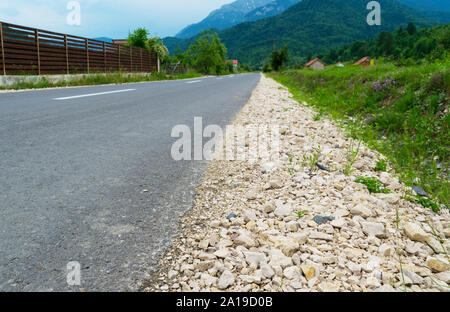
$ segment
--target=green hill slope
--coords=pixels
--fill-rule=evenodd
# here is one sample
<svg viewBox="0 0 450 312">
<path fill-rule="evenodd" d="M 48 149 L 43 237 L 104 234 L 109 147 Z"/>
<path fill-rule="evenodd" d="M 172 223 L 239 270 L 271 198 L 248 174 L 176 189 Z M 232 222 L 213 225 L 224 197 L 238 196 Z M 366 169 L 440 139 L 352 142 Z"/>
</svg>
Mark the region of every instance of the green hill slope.
<svg viewBox="0 0 450 312">
<path fill-rule="evenodd" d="M 400 26 L 406 26 L 408 22 L 413 22 L 419 26 L 432 25 L 432 20 L 423 17 L 420 13 L 393 0 L 380 0 L 382 11 L 382 26 L 369 26 L 366 21 L 369 12 L 366 8 L 367 0 L 304 0 L 278 16 L 250 23 L 244 23 L 223 31 L 219 35 L 228 48 L 228 54 L 230 58 L 238 58 L 241 62 L 262 65 L 273 48 L 273 43 L 275 39 L 277 47 L 288 45 L 293 61 L 298 60 L 307 55 L 355 41 L 374 37 L 383 30 L 391 31 Z"/>
</svg>

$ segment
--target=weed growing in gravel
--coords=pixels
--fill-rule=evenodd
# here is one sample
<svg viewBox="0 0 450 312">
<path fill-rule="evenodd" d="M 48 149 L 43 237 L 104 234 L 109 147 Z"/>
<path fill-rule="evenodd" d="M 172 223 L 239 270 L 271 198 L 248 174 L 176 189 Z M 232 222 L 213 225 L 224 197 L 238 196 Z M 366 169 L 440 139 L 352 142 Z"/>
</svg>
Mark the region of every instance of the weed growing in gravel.
<svg viewBox="0 0 450 312">
<path fill-rule="evenodd" d="M 316 163 L 317 165 L 321 152 L 321 148 L 322 147 L 318 146 L 313 154 L 308 157 L 306 154 L 303 154 L 303 165 L 304 167 L 308 167 L 312 170 L 314 170 L 316 167 Z"/>
<path fill-rule="evenodd" d="M 387 163 L 385 162 L 387 161 L 381 160 L 377 162 L 375 169 L 375 171 L 382 172 L 386 172 L 387 168 Z"/>
<path fill-rule="evenodd" d="M 322 113 L 317 113 L 313 118 L 314 121 L 320 121 L 323 115 Z"/>
<path fill-rule="evenodd" d="M 388 194 L 392 192 L 388 188 L 383 188 L 383 184 L 377 178 L 367 177 L 359 177 L 354 181 L 356 182 L 365 185 L 368 189 L 370 193 L 381 193 Z"/>
<path fill-rule="evenodd" d="M 293 160 L 294 156 L 291 154 L 287 154 L 288 158 L 289 158 L 290 168 L 288 170 L 289 173 L 292 174 L 293 174 L 295 170 L 294 169 L 294 165 Z"/>
<path fill-rule="evenodd" d="M 424 198 L 418 195 L 414 195 L 416 196 L 405 196 L 404 198 L 408 200 L 413 203 L 417 203 L 421 204 L 424 208 L 431 208 L 433 212 L 437 213 L 441 210 L 441 206 L 437 204 L 431 200 L 427 198 Z"/>
<path fill-rule="evenodd" d="M 417 195 L 416 197 L 419 202 L 423 207 L 427 208 L 431 208 L 433 211 L 433 212 L 437 213 L 439 212 L 441 208 L 440 206 L 429 199 L 421 197 Z"/>
<path fill-rule="evenodd" d="M 301 211 L 301 210 L 297 212 L 296 212 L 298 219 L 296 220 L 299 220 L 304 217 L 304 216 L 308 214 L 309 213 L 305 211 Z"/>
<path fill-rule="evenodd" d="M 399 211 L 397 207 L 396 209 L 396 228 L 398 232 L 399 228 L 400 220 L 399 215 Z"/>
<path fill-rule="evenodd" d="M 399 258 L 400 271 L 401 273 L 402 281 L 404 288 L 404 292 L 407 292 L 407 289 L 405 279 L 403 268 L 403 266 L 401 258 L 401 253 L 400 249 L 397 249 L 397 253 Z"/>
<path fill-rule="evenodd" d="M 349 175 L 355 170 L 352 168 L 358 157 L 360 149 L 361 144 L 360 140 L 357 147 L 356 147 L 353 140 L 352 142 L 351 140 L 350 147 L 347 151 L 346 160 L 346 165 L 344 169 L 344 174 L 348 176 Z"/>
<path fill-rule="evenodd" d="M 442 249 L 444 254 L 446 255 L 448 261 L 450 261 L 450 258 L 448 253 L 447 250 L 443 244 L 441 239 L 437 233 L 436 232 L 433 226 L 427 221 L 428 226 L 430 227 L 432 231 L 434 236 L 441 246 Z M 435 281 L 429 274 L 428 276 L 433 283 L 439 287 L 445 289 L 445 288 L 450 289 L 450 287 L 449 286 L 441 285 Z"/>
<path fill-rule="evenodd" d="M 437 233 L 433 226 L 427 221 L 428 226 L 430 227 L 434 236 L 439 243 L 441 247 L 444 254 L 446 255 L 448 261 L 449 260 L 450 262 L 450 259 L 447 250 L 444 246 L 440 237 Z"/>
</svg>

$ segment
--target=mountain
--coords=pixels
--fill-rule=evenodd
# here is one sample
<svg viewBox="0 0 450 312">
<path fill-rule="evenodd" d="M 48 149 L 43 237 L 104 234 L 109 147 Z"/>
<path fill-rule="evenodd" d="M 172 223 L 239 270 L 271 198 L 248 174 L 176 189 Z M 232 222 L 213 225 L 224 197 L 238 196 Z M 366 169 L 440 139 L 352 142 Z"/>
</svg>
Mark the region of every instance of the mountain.
<svg viewBox="0 0 450 312">
<path fill-rule="evenodd" d="M 406 27 L 409 22 L 415 23 L 417 27 L 438 25 L 438 21 L 428 18 L 420 11 L 415 10 L 402 4 L 395 0 L 378 0 L 381 6 L 382 21 L 381 26 L 370 26 L 366 23 L 368 12 L 367 7 L 367 0 L 304 0 L 278 15 L 253 22 L 245 22 L 224 30 L 218 31 L 220 37 L 227 47 L 229 59 L 237 59 L 242 63 L 261 66 L 267 61 L 275 42 L 276 48 L 288 45 L 292 62 L 303 62 L 307 56 L 340 47 L 351 42 L 373 38 L 382 31 L 392 31 L 401 26 Z M 174 38 L 165 38 L 164 42 L 172 54 L 178 49 L 183 52 L 194 42 L 197 37 L 185 40 Z"/>
<path fill-rule="evenodd" d="M 424 9 L 441 10 L 450 12 L 450 1 L 448 0 L 398 0 L 399 2 L 408 6 L 412 8 L 420 10 L 420 9 Z"/>
<path fill-rule="evenodd" d="M 294 4 L 301 0 L 237 0 L 237 1 L 224 5 L 219 9 L 212 12 L 205 19 L 198 23 L 187 26 L 174 37 L 186 39 L 195 36 L 203 30 L 211 29 L 212 28 L 222 30 L 236 25 L 245 21 L 251 21 L 269 16 L 272 16 L 283 11 L 287 8 L 289 3 Z M 260 11 L 252 13 L 255 10 L 260 9 Z M 280 8 L 276 7 L 280 4 Z M 282 6 L 284 9 L 280 10 Z"/>
<path fill-rule="evenodd" d="M 274 16 L 280 14 L 290 7 L 296 4 L 302 0 L 276 0 L 258 8 L 252 11 L 245 15 L 243 22 L 247 22 L 256 21 L 265 18 Z"/>
<path fill-rule="evenodd" d="M 333 47 L 338 47 L 351 42 L 375 37 L 382 30 L 391 31 L 400 26 L 405 26 L 410 22 L 414 22 L 418 27 L 438 24 L 425 17 L 419 12 L 403 5 L 394 0 L 379 0 L 381 7 L 382 21 L 381 26 L 369 26 L 366 21 L 369 12 L 366 7 L 368 2 L 364 0 L 305 0 L 291 7 L 281 14 L 261 20 L 249 23 L 243 23 L 218 33 L 228 49 L 228 58 L 233 59 L 239 59 L 241 63 L 260 65 L 264 63 L 271 52 L 275 41 L 276 47 L 288 46 L 293 61 L 303 61 L 307 55 L 327 50 Z"/>
</svg>

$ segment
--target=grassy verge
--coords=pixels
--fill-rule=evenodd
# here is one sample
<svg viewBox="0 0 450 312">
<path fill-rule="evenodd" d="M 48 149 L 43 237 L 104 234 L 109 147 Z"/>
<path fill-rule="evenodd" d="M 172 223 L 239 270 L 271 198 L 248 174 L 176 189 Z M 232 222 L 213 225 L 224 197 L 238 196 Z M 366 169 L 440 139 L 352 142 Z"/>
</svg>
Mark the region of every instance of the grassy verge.
<svg viewBox="0 0 450 312">
<path fill-rule="evenodd" d="M 168 75 L 164 73 L 153 73 L 146 75 L 115 73 L 107 74 L 85 75 L 69 80 L 64 80 L 56 82 L 53 82 L 43 77 L 37 82 L 29 82 L 27 81 L 18 83 L 8 86 L 0 86 L 0 90 L 13 90 L 34 89 L 51 88 L 58 87 L 81 86 L 111 84 L 134 83 L 139 82 L 154 81 L 173 80 L 195 78 L 200 77 L 203 75 L 192 71 L 192 73 Z"/>
<path fill-rule="evenodd" d="M 347 131 L 350 137 L 361 139 L 372 148 L 384 154 L 403 182 L 410 186 L 420 186 L 432 196 L 432 200 L 438 202 L 444 207 L 449 208 L 449 197 L 450 121 L 449 114 L 450 92 L 450 59 L 426 65 L 405 67 L 399 67 L 389 64 L 383 64 L 367 68 L 348 66 L 341 68 L 331 66 L 323 71 L 301 70 L 289 70 L 278 73 L 270 73 L 270 77 L 289 88 L 297 101 L 305 101 L 316 109 L 318 119 L 325 115 L 339 122 Z"/>
</svg>

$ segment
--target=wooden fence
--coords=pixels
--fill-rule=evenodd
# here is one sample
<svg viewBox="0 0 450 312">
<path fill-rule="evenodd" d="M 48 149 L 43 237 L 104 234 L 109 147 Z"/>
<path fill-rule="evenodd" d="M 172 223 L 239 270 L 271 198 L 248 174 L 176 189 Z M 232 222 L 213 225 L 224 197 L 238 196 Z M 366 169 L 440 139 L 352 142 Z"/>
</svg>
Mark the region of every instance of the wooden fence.
<svg viewBox="0 0 450 312">
<path fill-rule="evenodd" d="M 21 26 L 0 22 L 0 46 L 1 52 L 0 69 L 2 75 L 27 74 L 69 74 L 122 72 L 158 72 L 158 60 L 155 52 L 144 49 L 119 45 L 91 39 L 52 32 Z"/>
</svg>

